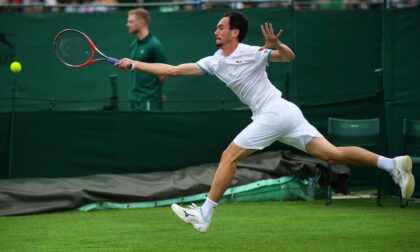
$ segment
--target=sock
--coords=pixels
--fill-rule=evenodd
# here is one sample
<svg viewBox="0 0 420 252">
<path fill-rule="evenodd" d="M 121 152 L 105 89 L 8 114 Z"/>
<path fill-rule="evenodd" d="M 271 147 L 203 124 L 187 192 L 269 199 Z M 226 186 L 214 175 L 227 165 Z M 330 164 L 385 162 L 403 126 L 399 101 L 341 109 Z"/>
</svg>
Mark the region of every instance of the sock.
<svg viewBox="0 0 420 252">
<path fill-rule="evenodd" d="M 214 210 L 218 204 L 207 197 L 204 203 L 201 207 L 202 212 L 204 219 L 210 221 Z"/>
<path fill-rule="evenodd" d="M 395 165 L 393 159 L 388 158 L 381 156 L 379 156 L 378 162 L 377 164 L 378 168 L 382 169 L 389 172 L 391 174 L 395 167 Z"/>
</svg>

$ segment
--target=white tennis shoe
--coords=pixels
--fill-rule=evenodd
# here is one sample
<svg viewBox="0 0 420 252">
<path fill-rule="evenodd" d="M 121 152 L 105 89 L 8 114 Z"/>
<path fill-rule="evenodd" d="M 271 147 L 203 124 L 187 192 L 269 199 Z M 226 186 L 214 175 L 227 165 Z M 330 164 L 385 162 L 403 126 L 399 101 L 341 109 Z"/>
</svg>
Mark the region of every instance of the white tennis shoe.
<svg viewBox="0 0 420 252">
<path fill-rule="evenodd" d="M 209 227 L 210 223 L 210 221 L 206 221 L 204 217 L 203 216 L 201 208 L 196 205 L 193 203 L 188 207 L 190 208 L 184 208 L 176 204 L 172 204 L 171 207 L 172 209 L 179 218 L 185 222 L 192 225 L 195 229 L 202 233 L 206 233 Z"/>
<path fill-rule="evenodd" d="M 414 177 L 412 173 L 412 160 L 410 156 L 398 156 L 393 159 L 394 161 L 395 167 L 391 174 L 395 183 L 396 183 L 400 186 L 402 198 L 406 199 L 411 198 L 412 195 L 414 190 L 415 185 L 415 181 Z"/>
</svg>

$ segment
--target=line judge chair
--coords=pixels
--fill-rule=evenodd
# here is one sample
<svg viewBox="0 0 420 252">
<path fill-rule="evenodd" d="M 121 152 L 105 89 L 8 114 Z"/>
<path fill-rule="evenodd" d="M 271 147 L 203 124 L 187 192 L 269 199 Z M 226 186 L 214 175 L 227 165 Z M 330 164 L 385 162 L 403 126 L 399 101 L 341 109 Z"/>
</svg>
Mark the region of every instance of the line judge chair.
<svg viewBox="0 0 420 252">
<path fill-rule="evenodd" d="M 329 117 L 328 120 L 328 133 L 329 139 L 335 146 L 357 146 L 373 151 L 378 151 L 380 147 L 380 122 L 379 118 L 363 119 L 346 119 Z M 330 205 L 332 202 L 332 196 L 331 179 L 329 175 L 329 185 L 327 191 L 327 198 L 326 205 Z M 377 205 L 381 206 L 380 200 L 381 192 L 381 178 L 380 173 L 377 176 L 378 180 L 377 191 L 378 189 Z M 377 173 L 378 171 L 372 169 L 371 171 Z M 365 173 L 369 173 L 368 169 Z"/>
<path fill-rule="evenodd" d="M 404 154 L 408 154 L 408 155 L 412 156 L 413 166 L 413 173 L 415 177 L 420 174 L 420 120 L 414 120 L 405 118 L 403 121 L 403 138 L 404 144 L 403 148 L 404 150 Z M 400 206 L 405 208 L 408 204 L 408 200 L 403 200 L 401 197 Z M 415 196 L 420 196 L 420 190 L 418 189 L 414 193 Z"/>
</svg>

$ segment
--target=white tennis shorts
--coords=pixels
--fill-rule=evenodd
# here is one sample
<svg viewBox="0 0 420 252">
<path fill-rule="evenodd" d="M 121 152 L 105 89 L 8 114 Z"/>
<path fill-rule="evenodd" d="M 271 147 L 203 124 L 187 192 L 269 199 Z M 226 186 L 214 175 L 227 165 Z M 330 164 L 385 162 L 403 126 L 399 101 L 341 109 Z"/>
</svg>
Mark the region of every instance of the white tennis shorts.
<svg viewBox="0 0 420 252">
<path fill-rule="evenodd" d="M 314 137 L 322 137 L 321 133 L 305 119 L 300 109 L 294 104 L 282 98 L 280 98 L 271 104 L 261 112 L 254 114 L 252 118 L 253 122 L 250 124 L 237 135 L 233 141 L 237 146 L 248 149 L 262 150 L 270 145 L 275 141 L 279 141 L 285 144 L 290 145 L 303 151 L 306 152 L 306 144 Z"/>
</svg>

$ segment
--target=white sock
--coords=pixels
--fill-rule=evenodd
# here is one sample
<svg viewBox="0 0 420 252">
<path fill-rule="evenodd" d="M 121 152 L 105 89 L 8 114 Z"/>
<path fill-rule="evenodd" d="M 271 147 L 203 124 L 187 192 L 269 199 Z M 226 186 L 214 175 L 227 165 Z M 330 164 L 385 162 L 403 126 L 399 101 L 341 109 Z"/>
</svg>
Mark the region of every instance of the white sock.
<svg viewBox="0 0 420 252">
<path fill-rule="evenodd" d="M 201 207 L 203 216 L 206 220 L 210 221 L 215 208 L 218 204 L 207 197 L 204 203 Z"/>
<path fill-rule="evenodd" d="M 395 167 L 394 161 L 395 160 L 381 156 L 379 156 L 378 162 L 377 164 L 378 168 L 382 169 L 389 172 L 391 174 Z"/>
</svg>

